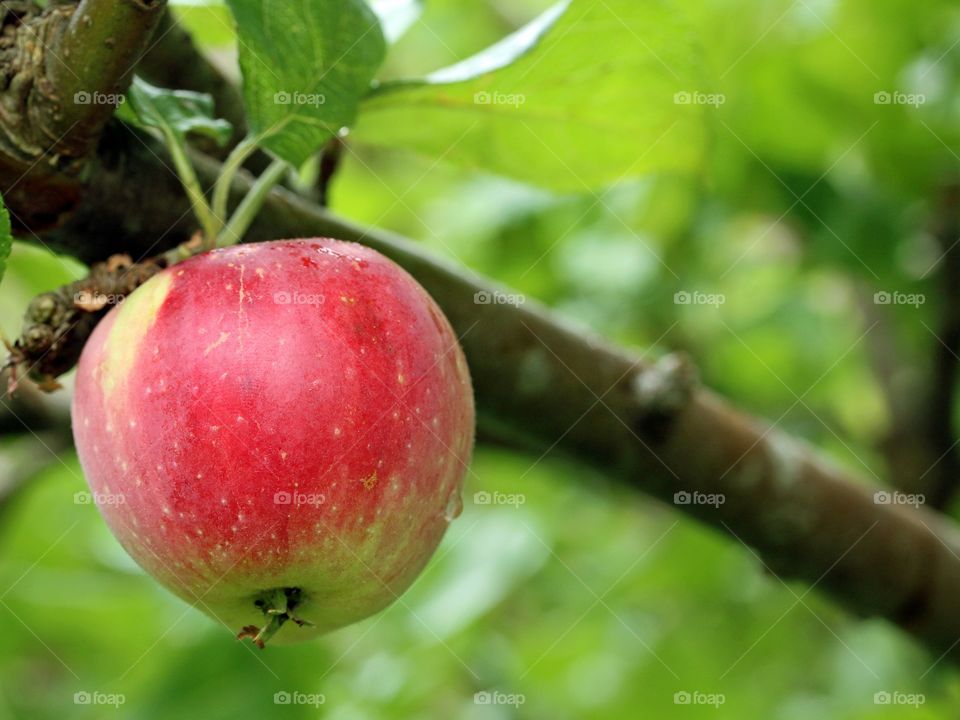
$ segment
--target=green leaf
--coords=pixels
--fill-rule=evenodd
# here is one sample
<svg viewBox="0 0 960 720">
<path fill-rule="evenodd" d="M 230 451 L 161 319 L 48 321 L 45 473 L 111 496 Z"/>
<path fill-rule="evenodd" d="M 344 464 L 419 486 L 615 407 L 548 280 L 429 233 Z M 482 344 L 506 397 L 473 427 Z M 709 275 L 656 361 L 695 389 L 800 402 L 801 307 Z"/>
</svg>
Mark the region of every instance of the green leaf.
<svg viewBox="0 0 960 720">
<path fill-rule="evenodd" d="M 416 22 L 423 10 L 423 0 L 369 0 L 372 10 L 378 15 L 385 37 L 390 44 L 394 43 Z"/>
<path fill-rule="evenodd" d="M 373 75 L 384 59 L 386 44 L 377 16 L 362 0 L 228 0 L 238 26 L 239 60 L 244 80 L 243 91 L 252 133 L 260 137 L 260 145 L 298 167 L 342 128 L 353 123 L 360 98 L 369 91 Z"/>
<path fill-rule="evenodd" d="M 0 281 L 6 272 L 7 262 L 11 252 L 13 239 L 10 217 L 2 197 L 0 195 Z"/>
<path fill-rule="evenodd" d="M 203 49 L 232 47 L 236 41 L 236 35 L 230 11 L 222 0 L 175 0 L 169 4 L 179 24 L 189 32 L 194 42 Z"/>
<path fill-rule="evenodd" d="M 471 57 L 453 65 L 430 74 L 425 80 L 435 84 L 455 83 L 461 81 L 468 81 L 512 64 L 525 54 L 537 47 L 547 32 L 560 20 L 570 7 L 571 0 L 561 0 L 525 26 L 502 40 Z"/>
<path fill-rule="evenodd" d="M 169 131 L 181 139 L 190 134 L 197 134 L 209 137 L 222 146 L 232 135 L 232 126 L 227 120 L 214 118 L 214 101 L 210 95 L 188 91 L 167 89 L 154 86 L 135 76 L 127 94 L 127 100 L 118 113 L 122 119 L 147 127 L 159 129 L 165 133 Z"/>
<path fill-rule="evenodd" d="M 463 165 L 483 169 L 562 191 L 585 191 L 630 177 L 663 170 L 688 170 L 699 165 L 705 138 L 704 113 L 715 112 L 715 106 L 684 102 L 678 95 L 709 92 L 699 81 L 697 55 L 677 10 L 665 0 L 603 0 L 575 0 L 559 3 L 524 28 L 472 58 L 418 80 L 386 83 L 365 99 L 353 137 L 360 143 L 406 148 Z"/>
</svg>

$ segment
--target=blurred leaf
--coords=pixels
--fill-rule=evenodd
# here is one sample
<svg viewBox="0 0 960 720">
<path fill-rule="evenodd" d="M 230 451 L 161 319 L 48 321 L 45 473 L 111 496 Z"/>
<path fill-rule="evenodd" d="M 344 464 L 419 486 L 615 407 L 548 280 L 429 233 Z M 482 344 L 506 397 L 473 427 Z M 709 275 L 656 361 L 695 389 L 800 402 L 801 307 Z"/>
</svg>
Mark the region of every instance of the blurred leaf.
<svg viewBox="0 0 960 720">
<path fill-rule="evenodd" d="M 423 0 L 370 0 L 371 9 L 378 15 L 386 40 L 391 44 L 397 41 L 419 17 L 423 8 Z"/>
<path fill-rule="evenodd" d="M 262 146 L 298 167 L 344 126 L 352 124 L 360 97 L 368 91 L 374 74 L 385 56 L 385 41 L 376 14 L 361 0 L 316 0 L 310 4 L 288 0 L 228 0 L 237 24 L 239 39 L 239 59 L 244 81 L 243 91 L 252 133 L 262 135 Z"/>
<path fill-rule="evenodd" d="M 557 22 L 570 7 L 571 0 L 561 0 L 522 28 L 495 44 L 465 60 L 430 74 L 426 80 L 432 83 L 451 83 L 475 79 L 485 74 L 507 66 L 534 49 L 544 36 Z M 545 47 L 541 52 L 546 53 Z"/>
<path fill-rule="evenodd" d="M 360 142 L 412 149 L 465 165 L 489 170 L 562 191 L 581 191 L 656 170 L 689 168 L 699 161 L 703 142 L 702 107 L 675 103 L 675 94 L 697 90 L 695 55 L 677 11 L 664 0 L 642 4 L 627 0 L 603 2 L 575 1 L 560 3 L 508 38 L 469 59 L 423 78 L 384 84 L 364 102 L 355 135 Z"/>
<path fill-rule="evenodd" d="M 121 118 L 142 126 L 160 129 L 163 133 L 171 132 L 180 139 L 191 133 L 207 136 L 222 145 L 228 141 L 232 133 L 232 126 L 227 120 L 214 118 L 214 102 L 211 95 L 181 90 L 172 90 L 156 87 L 135 76 L 127 95 L 128 103 L 122 105 L 119 114 Z"/>
<path fill-rule="evenodd" d="M 542 529 L 535 535 L 529 528 L 538 526 L 536 516 L 508 509 L 491 510 L 484 507 L 485 512 L 469 513 L 463 522 L 450 529 L 454 536 L 437 573 L 441 577 L 432 579 L 431 592 L 420 600 L 415 593 L 410 599 L 415 612 L 411 618 L 411 628 L 422 631 L 423 626 L 431 628 L 426 636 L 439 640 L 450 636 L 471 624 L 501 601 L 523 581 L 537 572 L 548 559 L 550 547 L 537 538 L 549 531 Z M 468 536 L 469 542 L 459 542 Z"/>
<path fill-rule="evenodd" d="M 237 40 L 230 11 L 223 0 L 174 0 L 170 6 L 179 24 L 188 30 L 194 41 L 202 48 L 223 48 L 231 46 Z"/>
<path fill-rule="evenodd" d="M 2 197 L 0 195 L 0 280 L 2 280 L 5 273 L 13 242 L 10 217 Z"/>
<path fill-rule="evenodd" d="M 149 720 L 181 716 L 318 718 L 593 717 L 674 719 L 879 720 L 957 719 L 960 674 L 883 621 L 855 619 L 817 591 L 796 602 L 801 587 L 771 577 L 744 546 L 553 452 L 543 459 L 480 442 L 471 463 L 465 509 L 414 586 L 382 614 L 305 644 L 270 648 L 263 655 L 233 640 L 228 630 L 165 592 L 150 577 L 136 573 L 93 505 L 74 505 L 73 494 L 86 488 L 72 453 L 34 480 L 4 516 L 0 573 L 0 718 L 127 717 Z M 702 84 L 687 81 L 688 42 L 667 53 L 674 20 L 635 24 L 618 3 L 600 0 L 618 13 L 684 81 L 670 92 L 724 93 L 721 107 L 676 106 L 684 121 L 715 118 L 704 174 L 662 173 L 590 196 L 565 197 L 469 169 L 490 166 L 480 154 L 516 154 L 519 168 L 543 145 L 522 124 L 474 139 L 489 143 L 445 166 L 430 145 L 419 155 L 356 146 L 339 169 L 332 200 L 340 214 L 417 238 L 430 250 L 488 275 L 623 344 L 657 354 L 681 348 L 695 356 L 706 384 L 810 442 L 859 475 L 884 475 L 884 459 L 878 452 L 892 417 L 873 371 L 876 335 L 857 289 L 927 293 L 925 306 L 882 307 L 904 384 L 923 383 L 945 302 L 941 243 L 930 233 L 941 187 L 956 178 L 960 148 L 960 8 L 943 0 L 912 4 L 863 0 L 706 0 L 681 6 L 711 70 Z M 492 44 L 555 0 L 429 0 L 422 17 L 390 51 L 390 77 L 420 78 Z M 541 74 L 558 62 L 557 83 L 579 92 L 584 114 L 613 95 L 593 92 L 615 56 L 634 57 L 639 43 L 611 13 L 609 33 L 568 62 L 560 49 L 582 31 L 561 16 L 516 62 L 541 60 L 528 76 L 550 91 Z M 30 297 L 86 275 L 85 267 L 35 246 L 16 241 L 0 289 L 0 326 L 14 335 Z M 196 40 L 233 32 L 227 9 L 204 0 L 183 0 Z M 476 110 L 470 102 L 442 107 L 427 93 L 422 116 L 396 132 L 452 134 L 450 116 Z M 648 113 L 660 95 L 641 72 L 625 96 L 631 113 Z M 127 697 L 122 708 L 76 706 L 73 693 L 98 688 Z M 524 694 L 522 707 L 477 705 L 478 689 Z M 724 693 L 720 707 L 674 704 L 677 690 Z M 874 692 L 898 690 L 924 696 L 922 706 L 874 704 Z M 326 706 L 276 705 L 276 692 L 324 693 Z M 476 491 L 525 495 L 522 507 L 470 503 Z M 721 306 L 674 304 L 678 289 L 725 296 Z M 874 93 L 925 93 L 922 105 L 876 103 Z M 570 30 L 555 53 L 542 54 L 543 44 L 562 27 Z M 525 368 L 536 378 L 550 352 L 541 346 Z M 522 108 L 544 114 L 548 99 L 530 96 Z M 575 170 L 576 142 L 558 152 Z M 512 106 L 490 109 L 513 121 Z M 511 67 L 489 71 L 492 83 Z M 67 405 L 68 393 L 49 398 Z"/>
</svg>

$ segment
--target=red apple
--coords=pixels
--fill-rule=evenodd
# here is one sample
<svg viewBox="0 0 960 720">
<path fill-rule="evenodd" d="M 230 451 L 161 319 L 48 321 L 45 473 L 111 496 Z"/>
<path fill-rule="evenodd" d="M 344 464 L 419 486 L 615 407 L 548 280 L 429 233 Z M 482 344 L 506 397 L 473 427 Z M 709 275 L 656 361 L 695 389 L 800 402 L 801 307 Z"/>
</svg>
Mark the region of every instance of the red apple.
<svg viewBox="0 0 960 720">
<path fill-rule="evenodd" d="M 299 641 L 365 618 L 388 605 L 415 580 L 461 507 L 461 486 L 472 448 L 474 428 L 473 396 L 464 357 L 448 321 L 422 287 L 397 265 L 368 247 L 327 239 L 267 242 L 215 250 L 168 268 L 151 279 L 105 317 L 87 343 L 79 364 L 72 415 L 76 448 L 95 499 L 113 533 L 130 555 L 162 584 L 215 619 L 261 643 L 280 629 L 277 642 Z"/>
</svg>

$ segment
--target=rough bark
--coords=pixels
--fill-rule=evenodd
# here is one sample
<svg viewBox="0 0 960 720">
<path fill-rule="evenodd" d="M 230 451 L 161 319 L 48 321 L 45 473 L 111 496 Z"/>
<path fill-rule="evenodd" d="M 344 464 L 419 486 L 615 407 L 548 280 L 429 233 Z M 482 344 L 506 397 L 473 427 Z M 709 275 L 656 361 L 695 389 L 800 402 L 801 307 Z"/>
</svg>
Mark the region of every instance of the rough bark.
<svg viewBox="0 0 960 720">
<path fill-rule="evenodd" d="M 25 314 L 20 338 L 15 342 L 7 364 L 13 372 L 11 387 L 16 386 L 16 373 L 23 365 L 29 368 L 30 375 L 48 390 L 59 389 L 56 378 L 74 367 L 84 344 L 101 318 L 116 304 L 122 303 L 125 297 L 168 264 L 167 259 L 162 256 L 134 264 L 128 255 L 114 255 L 106 261 L 93 264 L 87 277 L 36 297 L 30 303 Z"/>
<path fill-rule="evenodd" d="M 27 0 L 11 0 L 0 7 L 0 188 L 15 225 L 21 229 L 52 226 L 82 199 L 86 160 L 121 99 L 143 46 L 150 39 L 165 0 L 83 0 L 77 5 L 54 4 L 43 11 Z"/>
</svg>

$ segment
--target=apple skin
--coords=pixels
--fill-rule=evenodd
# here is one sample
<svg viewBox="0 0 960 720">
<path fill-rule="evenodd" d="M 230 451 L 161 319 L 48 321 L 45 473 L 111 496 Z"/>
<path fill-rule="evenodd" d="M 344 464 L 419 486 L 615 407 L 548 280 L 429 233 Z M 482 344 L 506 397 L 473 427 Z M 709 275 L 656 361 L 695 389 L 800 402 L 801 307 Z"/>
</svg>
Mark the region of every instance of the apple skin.
<svg viewBox="0 0 960 720">
<path fill-rule="evenodd" d="M 464 356 L 447 319 L 421 286 L 401 268 L 377 252 L 356 244 L 320 238 L 244 245 L 211 251 L 168 268 L 149 280 L 101 321 L 84 349 L 78 368 L 72 414 L 75 444 L 96 503 L 114 535 L 135 560 L 169 590 L 233 630 L 265 624 L 265 615 L 255 602 L 270 592 L 296 590 L 296 618 L 310 624 L 285 623 L 272 642 L 297 642 L 357 621 L 385 608 L 416 579 L 461 507 L 462 482 L 472 453 L 475 420 L 472 389 Z"/>
</svg>

